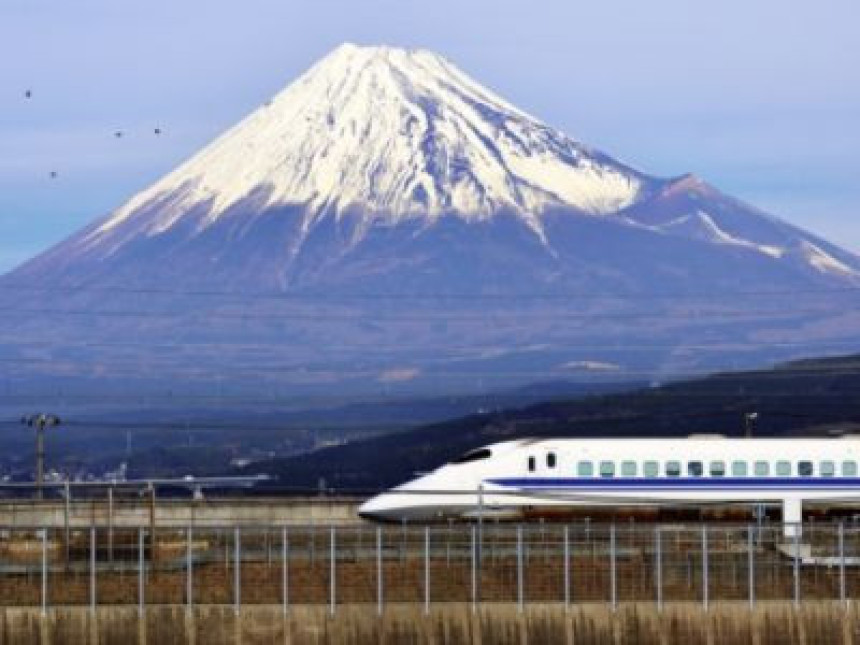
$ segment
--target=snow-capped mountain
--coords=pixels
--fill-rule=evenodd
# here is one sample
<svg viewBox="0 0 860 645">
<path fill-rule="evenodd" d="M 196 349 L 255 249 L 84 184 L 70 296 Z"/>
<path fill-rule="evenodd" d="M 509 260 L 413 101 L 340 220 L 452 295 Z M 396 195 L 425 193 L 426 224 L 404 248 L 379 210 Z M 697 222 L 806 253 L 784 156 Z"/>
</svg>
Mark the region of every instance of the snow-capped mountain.
<svg viewBox="0 0 860 645">
<path fill-rule="evenodd" d="M 475 82 L 435 53 L 382 47 L 362 47 L 342 45 L 269 102 L 179 168 L 128 202 L 97 230 L 93 239 L 132 220 L 134 213 L 169 194 L 173 198 L 144 230 L 151 235 L 166 231 L 189 210 L 205 204 L 206 215 L 199 223 L 200 231 L 214 224 L 231 206 L 259 192 L 258 209 L 300 204 L 310 213 L 332 212 L 339 216 L 351 209 L 360 209 L 368 227 L 376 221 L 393 224 L 411 217 L 436 218 L 444 213 L 470 220 L 485 218 L 503 209 L 512 211 L 540 233 L 539 213 L 550 207 L 572 207 L 593 214 L 614 212 L 634 202 L 643 189 L 643 179 L 631 169 L 588 149 L 523 112 Z M 313 227 L 313 217 L 309 215 L 302 228 Z"/>
<path fill-rule="evenodd" d="M 653 294 L 725 294 L 737 309 L 737 291 L 809 292 L 860 285 L 860 258 L 726 195 L 691 174 L 665 179 L 645 174 L 575 140 L 511 105 L 437 54 L 422 50 L 343 45 L 190 159 L 105 217 L 4 277 L 5 284 L 84 287 L 72 297 L 79 310 L 102 305 L 101 296 L 86 299 L 87 288 L 122 294 L 145 288 L 175 292 L 172 315 L 189 306 L 180 295 L 200 288 L 223 293 L 294 293 L 325 296 L 388 295 L 387 313 L 414 312 L 415 303 L 401 298 L 423 297 L 422 311 L 438 319 L 451 304 L 432 297 L 466 296 L 457 306 L 487 312 L 486 302 L 468 300 L 492 295 L 499 311 L 529 310 L 533 320 L 490 329 L 478 324 L 453 334 L 463 351 L 498 357 L 517 347 L 545 347 L 547 359 L 558 365 L 624 364 L 617 354 L 562 354 L 551 349 L 614 334 L 615 344 L 642 337 L 639 322 L 572 326 L 560 316 L 559 301 L 537 302 L 522 296 L 569 296 L 561 303 L 600 316 L 600 307 L 582 305 L 598 296 L 638 297 Z M 416 351 L 399 353 L 391 371 L 378 366 L 379 373 L 416 374 L 417 355 L 440 357 L 451 346 L 451 329 L 445 320 L 427 334 L 393 332 L 372 305 L 347 312 L 366 326 L 360 334 L 332 319 L 285 330 L 256 322 L 239 330 L 236 322 L 217 317 L 203 326 L 161 325 L 159 336 L 243 338 L 276 343 L 289 336 L 307 350 L 339 338 L 364 338 L 376 353 L 402 346 L 405 337 Z M 679 318 L 678 308 L 641 300 L 637 312 L 665 313 L 662 333 L 676 342 L 786 333 L 812 323 L 757 315 L 751 310 L 743 328 L 708 327 L 706 318 Z M 124 319 L 121 326 L 98 322 L 101 335 L 152 332 L 151 323 Z M 822 314 L 828 325 L 815 327 L 820 338 L 845 337 L 847 327 Z M 242 310 L 252 319 L 257 301 Z"/>
<path fill-rule="evenodd" d="M 336 258 L 349 265 L 363 255 L 362 242 L 385 254 L 373 241 L 382 237 L 386 246 L 414 245 L 415 237 L 432 238 L 441 222 L 444 228 L 467 224 L 465 236 L 477 235 L 515 257 L 523 245 L 549 267 L 537 279 L 539 286 L 564 286 L 567 271 L 562 260 L 569 249 L 548 231 L 582 224 L 582 218 L 604 218 L 618 230 L 632 226 L 652 234 L 650 244 L 663 245 L 663 237 L 680 237 L 706 244 L 716 251 L 742 251 L 766 256 L 775 266 L 844 279 L 858 276 L 858 259 L 722 195 L 693 176 L 668 181 L 648 176 L 574 140 L 516 108 L 463 73 L 442 57 L 429 51 L 347 45 L 340 46 L 272 99 L 182 165 L 73 239 L 18 270 L 15 276 L 41 279 L 137 281 L 151 272 L 151 265 L 168 258 L 208 266 L 206 273 L 181 271 L 191 281 L 211 279 L 239 287 L 250 285 L 279 288 L 337 283 Z M 395 243 L 396 230 L 407 232 L 405 240 Z M 403 268 L 398 258 L 382 264 Z"/>
</svg>

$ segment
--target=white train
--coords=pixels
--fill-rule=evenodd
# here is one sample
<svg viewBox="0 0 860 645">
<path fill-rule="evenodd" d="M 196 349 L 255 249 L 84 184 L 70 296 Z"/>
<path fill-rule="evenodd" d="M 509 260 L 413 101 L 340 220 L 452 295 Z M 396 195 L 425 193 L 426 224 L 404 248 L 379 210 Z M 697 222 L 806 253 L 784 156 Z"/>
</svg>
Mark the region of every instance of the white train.
<svg viewBox="0 0 860 645">
<path fill-rule="evenodd" d="M 803 502 L 834 503 L 860 502 L 860 437 L 813 439 L 730 439 L 715 434 L 678 439 L 526 439 L 502 442 L 473 450 L 436 470 L 372 498 L 361 506 L 358 514 L 367 519 L 393 521 L 503 516 L 516 518 L 526 509 L 549 507 L 643 505 L 654 507 L 700 504 L 781 504 L 788 534 L 792 523 L 800 523 Z"/>
</svg>

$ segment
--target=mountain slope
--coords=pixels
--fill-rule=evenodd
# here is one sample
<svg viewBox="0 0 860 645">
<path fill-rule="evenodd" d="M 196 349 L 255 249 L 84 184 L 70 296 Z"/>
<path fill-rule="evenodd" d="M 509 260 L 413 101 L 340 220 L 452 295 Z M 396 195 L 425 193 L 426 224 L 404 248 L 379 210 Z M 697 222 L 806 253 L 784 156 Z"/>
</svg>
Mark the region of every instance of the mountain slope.
<svg viewBox="0 0 860 645">
<path fill-rule="evenodd" d="M 254 217 L 273 211 L 293 221 L 283 240 L 282 259 L 288 262 L 323 219 L 350 220 L 344 227 L 344 244 L 357 244 L 373 226 L 390 226 L 418 218 L 424 227 L 446 215 L 479 222 L 499 212 L 512 213 L 540 238 L 542 234 L 539 213 L 551 207 L 567 207 L 594 214 L 612 212 L 633 202 L 648 182 L 636 172 L 569 139 L 522 112 L 465 76 L 441 57 L 429 52 L 344 45 L 329 55 L 273 99 L 170 174 L 136 196 L 77 240 L 71 250 L 76 257 L 104 260 L 146 238 L 207 238 L 207 232 L 238 217 L 242 224 L 230 227 L 231 240 L 254 232 Z"/>
<path fill-rule="evenodd" d="M 517 109 L 437 55 L 427 51 L 344 45 L 327 56 L 267 103 L 179 167 L 107 216 L 0 279 L 8 316 L 0 324 L 0 344 L 14 361 L 49 343 L 47 366 L 24 364 L 23 372 L 56 373 L 55 359 L 63 358 L 61 373 L 103 377 L 121 372 L 152 380 L 252 381 L 377 389 L 432 380 L 438 388 L 505 386 L 566 377 L 564 365 L 612 364 L 636 377 L 856 349 L 860 325 L 851 291 L 860 284 L 860 258 L 724 194 L 697 177 L 654 178 L 573 139 Z M 152 352 L 167 339 L 181 345 L 181 351 Z"/>
<path fill-rule="evenodd" d="M 669 235 L 708 243 L 734 258 L 738 249 L 763 252 L 778 263 L 841 279 L 860 276 L 860 262 L 727 197 L 691 176 L 671 181 L 650 177 L 579 143 L 508 104 L 431 51 L 345 45 L 335 50 L 270 101 L 171 173 L 68 242 L 15 272 L 15 277 L 48 280 L 144 280 L 150 264 L 196 255 L 213 281 L 247 287 L 243 281 L 278 289 L 338 281 L 335 263 L 382 239 L 430 237 L 427 232 L 454 219 L 453 228 L 474 233 L 471 245 L 505 246 L 501 255 L 518 256 L 517 248 L 533 247 L 528 262 L 551 263 L 564 253 L 570 233 L 561 231 L 557 241 L 548 233 L 548 218 L 556 232 L 587 218 L 602 217 L 621 227 L 634 223 L 658 237 Z M 554 286 L 540 270 L 532 286 Z M 402 263 L 388 259 L 377 263 L 400 271 Z M 662 245 L 661 241 L 645 237 L 642 245 Z M 457 228 L 457 221 L 477 226 Z"/>
</svg>

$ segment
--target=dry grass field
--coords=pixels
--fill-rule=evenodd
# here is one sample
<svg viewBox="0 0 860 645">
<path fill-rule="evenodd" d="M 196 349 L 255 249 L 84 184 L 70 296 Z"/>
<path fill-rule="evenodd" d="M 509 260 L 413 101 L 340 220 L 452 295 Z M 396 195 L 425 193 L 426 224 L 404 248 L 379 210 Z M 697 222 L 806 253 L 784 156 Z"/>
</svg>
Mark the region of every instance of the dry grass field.
<svg viewBox="0 0 860 645">
<path fill-rule="evenodd" d="M 192 609 L 165 606 L 148 608 L 142 617 L 133 607 L 99 607 L 93 614 L 85 608 L 55 608 L 42 615 L 38 608 L 7 608 L 0 611 L 0 643 L 20 645 L 78 645 L 88 643 L 128 645 L 246 645 L 277 643 L 296 645 L 345 645 L 358 644 L 403 645 L 476 645 L 480 644 L 589 645 L 619 644 L 656 645 L 689 645 L 697 643 L 721 645 L 801 645 L 830 644 L 849 645 L 860 642 L 860 621 L 855 610 L 838 603 L 809 603 L 796 608 L 786 603 L 763 603 L 753 611 L 740 604 L 719 604 L 706 611 L 695 605 L 668 605 L 659 613 L 653 605 L 622 605 L 614 613 L 607 605 L 581 605 L 566 611 L 563 606 L 544 604 L 528 606 L 521 613 L 515 604 L 486 604 L 474 612 L 470 604 L 454 603 L 435 606 L 427 616 L 417 605 L 389 605 L 380 618 L 374 606 L 344 606 L 333 618 L 323 607 L 294 606 L 286 617 L 279 606 L 246 606 L 237 614 L 231 607 L 209 606 Z"/>
</svg>

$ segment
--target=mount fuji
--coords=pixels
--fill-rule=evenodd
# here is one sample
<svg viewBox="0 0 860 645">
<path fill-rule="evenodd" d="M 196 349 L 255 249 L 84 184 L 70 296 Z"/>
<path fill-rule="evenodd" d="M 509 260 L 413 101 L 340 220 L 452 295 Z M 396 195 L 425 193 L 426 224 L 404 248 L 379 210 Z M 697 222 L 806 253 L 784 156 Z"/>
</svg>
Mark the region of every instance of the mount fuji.
<svg viewBox="0 0 860 645">
<path fill-rule="evenodd" d="M 119 373 L 132 378 L 261 382 L 276 388 L 302 385 L 360 387 L 408 383 L 443 390 L 458 383 L 505 384 L 569 376 L 572 370 L 617 374 L 672 374 L 858 348 L 860 333 L 851 294 L 860 284 L 860 257 L 724 194 L 694 175 L 664 178 L 646 174 L 576 140 L 521 111 L 431 51 L 345 45 L 335 49 L 281 92 L 187 161 L 105 217 L 1 278 L 0 286 L 22 314 L 4 322 L 7 353 L 25 358 L 36 344 L 49 365 L 34 371 L 113 379 Z M 53 315 L 35 317 L 49 292 Z"/>
</svg>

